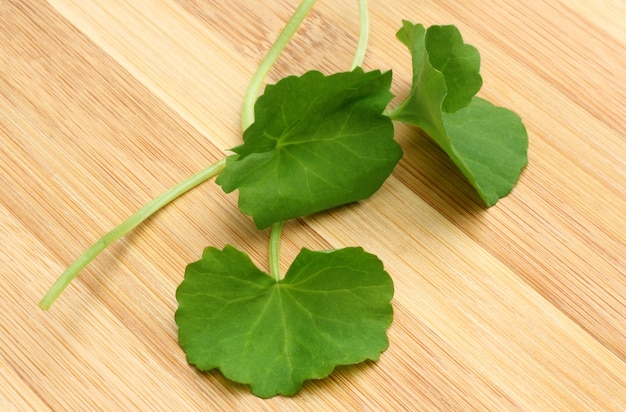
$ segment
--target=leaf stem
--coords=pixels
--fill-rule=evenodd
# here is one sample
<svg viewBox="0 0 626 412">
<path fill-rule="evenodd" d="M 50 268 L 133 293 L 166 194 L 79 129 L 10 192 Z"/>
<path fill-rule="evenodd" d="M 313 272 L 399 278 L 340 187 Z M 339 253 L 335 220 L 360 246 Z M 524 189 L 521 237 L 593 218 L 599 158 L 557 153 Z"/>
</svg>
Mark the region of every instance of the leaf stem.
<svg viewBox="0 0 626 412">
<path fill-rule="evenodd" d="M 263 81 L 282 52 L 298 29 L 304 19 L 317 0 L 303 0 L 290 19 L 258 67 L 251 80 L 244 96 L 241 121 L 243 130 L 247 129 L 254 121 L 254 104 L 261 88 Z"/>
<path fill-rule="evenodd" d="M 397 120 L 401 120 L 399 114 L 407 104 L 409 100 L 407 99 L 399 105 L 394 108 L 387 108 L 384 110 L 383 115 L 384 115 L 395 121 Z"/>
<path fill-rule="evenodd" d="M 118 226 L 103 236 L 73 262 L 51 287 L 39 303 L 40 307 L 45 310 L 49 309 L 62 292 L 84 267 L 88 265 L 96 256 L 112 243 L 128 233 L 159 210 L 175 199 L 221 172 L 225 168 L 226 159 L 224 158 L 214 163 L 205 169 L 181 182 L 168 190 L 148 203 Z"/>
<path fill-rule="evenodd" d="M 281 278 L 280 271 L 280 264 L 279 260 L 280 252 L 280 241 L 284 222 L 280 221 L 272 225 L 269 246 L 270 273 L 273 278 L 278 282 Z"/>
<path fill-rule="evenodd" d="M 366 51 L 368 42 L 369 32 L 369 15 L 368 11 L 367 0 L 359 0 L 359 14 L 360 26 L 359 39 L 354 59 L 352 65 L 351 70 L 353 70 L 357 67 L 362 65 Z"/>
</svg>

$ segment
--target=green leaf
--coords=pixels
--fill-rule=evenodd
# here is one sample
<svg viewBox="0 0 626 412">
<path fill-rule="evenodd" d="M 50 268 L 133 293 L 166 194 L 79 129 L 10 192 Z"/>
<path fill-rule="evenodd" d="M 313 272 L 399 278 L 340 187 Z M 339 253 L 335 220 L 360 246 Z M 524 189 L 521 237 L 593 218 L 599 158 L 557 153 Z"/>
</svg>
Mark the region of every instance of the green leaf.
<svg viewBox="0 0 626 412">
<path fill-rule="evenodd" d="M 472 46 L 464 43 L 459 31 L 454 25 L 438 26 L 430 26 L 427 31 L 423 25 L 416 25 L 404 20 L 402 29 L 397 33 L 397 37 L 410 49 L 413 60 L 413 83 L 414 87 L 419 84 L 424 70 L 430 66 L 437 72 L 442 74 L 446 89 L 441 107 L 442 111 L 450 113 L 466 106 L 482 86 L 482 78 L 479 73 L 480 65 L 480 56 L 478 50 Z"/>
<path fill-rule="evenodd" d="M 353 71 L 326 76 L 314 70 L 299 77 L 294 76 L 286 77 L 274 85 L 269 85 L 255 105 L 255 122 L 244 132 L 244 144 L 233 149 L 236 155 L 230 157 L 226 167 L 216 180 L 227 193 L 239 189 L 239 209 L 254 218 L 257 227 L 265 228 L 276 222 L 306 215 L 367 198 L 377 191 L 390 174 L 402 155 L 401 147 L 393 140 L 393 125 L 390 119 L 382 113 L 392 96 L 389 90 L 391 83 L 391 73 L 378 71 L 366 72 L 358 68 Z"/>
<path fill-rule="evenodd" d="M 380 260 L 358 248 L 349 248 L 328 252 L 318 252 L 302 249 L 283 279 L 279 283 L 256 267 L 247 255 L 227 245 L 222 251 L 210 247 L 205 249 L 202 259 L 189 265 L 176 294 L 179 306 L 175 316 L 179 329 L 179 341 L 190 363 L 205 371 L 217 368 L 229 379 L 249 385 L 255 395 L 266 398 L 280 394 L 289 396 L 295 394 L 300 388 L 304 380 L 324 378 L 330 374 L 335 366 L 358 363 L 367 359 L 376 360 L 388 346 L 386 331 L 392 321 L 392 305 L 393 285 Z"/>
<path fill-rule="evenodd" d="M 433 26 L 428 28 L 405 21 L 397 37 L 411 50 L 414 75 L 411 93 L 403 103 L 389 115 L 393 118 L 420 127 L 443 149 L 475 188 L 486 205 L 491 206 L 512 190 L 527 162 L 528 139 L 526 130 L 519 116 L 507 109 L 496 106 L 474 95 L 480 89 L 482 81 L 478 73 L 480 61 L 478 53 L 472 46 L 464 44 L 461 35 L 454 26 Z"/>
</svg>

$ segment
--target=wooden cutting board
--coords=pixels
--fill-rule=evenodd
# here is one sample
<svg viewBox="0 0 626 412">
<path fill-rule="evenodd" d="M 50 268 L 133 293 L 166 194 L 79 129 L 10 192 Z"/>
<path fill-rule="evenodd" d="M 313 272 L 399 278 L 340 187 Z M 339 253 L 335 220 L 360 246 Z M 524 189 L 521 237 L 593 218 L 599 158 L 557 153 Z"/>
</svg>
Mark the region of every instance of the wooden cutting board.
<svg viewBox="0 0 626 412">
<path fill-rule="evenodd" d="M 171 204 L 91 263 L 48 313 L 36 304 L 55 279 L 85 248 L 155 196 L 218 159 L 241 141 L 240 117 L 243 93 L 256 67 L 299 1 L 118 0 L 0 0 L 0 410 L 315 410 L 446 410 L 626 411 L 626 122 L 626 6 L 620 0 L 520 1 L 471 0 L 447 1 L 370 0 L 371 34 L 365 69 L 394 70 L 393 92 L 400 98 L 407 93 L 412 72 L 405 48 L 393 37 L 403 19 L 430 24 L 453 24 L 481 51 L 484 86 L 479 95 L 519 113 L 530 132 L 529 164 L 512 194 L 488 210 L 481 206 L 477 196 L 445 155 L 415 129 L 397 124 L 396 137 L 406 154 L 382 189 L 367 201 L 286 224 L 281 264 L 284 270 L 301 247 L 320 249 L 359 245 L 379 256 L 395 281 L 394 322 L 389 331 L 390 347 L 377 362 L 340 367 L 326 380 L 307 382 L 297 397 L 260 400 L 215 372 L 201 374 L 187 364 L 177 341 L 175 292 L 187 263 L 198 259 L 204 247 L 230 244 L 247 251 L 260 267 L 266 268 L 268 231 L 257 231 L 249 218 L 237 212 L 235 194 L 227 195 L 209 182 Z M 349 69 L 358 33 L 357 2 L 319 1 L 268 77 L 269 82 L 314 68 L 327 73 Z"/>
</svg>

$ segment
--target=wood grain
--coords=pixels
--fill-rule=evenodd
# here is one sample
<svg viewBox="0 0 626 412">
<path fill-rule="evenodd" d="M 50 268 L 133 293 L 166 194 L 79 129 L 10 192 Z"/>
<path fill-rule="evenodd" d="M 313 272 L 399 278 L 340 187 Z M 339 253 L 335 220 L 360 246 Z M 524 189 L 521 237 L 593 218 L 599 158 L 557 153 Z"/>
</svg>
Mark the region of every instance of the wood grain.
<svg viewBox="0 0 626 412">
<path fill-rule="evenodd" d="M 187 263 L 197 259 L 205 246 L 232 244 L 249 252 L 255 262 L 266 268 L 268 232 L 258 231 L 236 208 L 236 195 L 226 195 L 210 182 L 185 195 L 98 257 L 67 290 L 50 312 L 41 312 L 36 303 L 56 277 L 86 247 L 153 197 L 219 158 L 240 142 L 240 112 L 243 93 L 254 69 L 299 2 L 173 0 L 127 2 L 106 0 L 0 0 L 0 275 L 0 410 L 544 410 L 626 411 L 626 104 L 626 8 L 618 0 L 533 2 L 463 0 L 458 2 L 370 1 L 372 32 L 365 67 L 394 70 L 393 92 L 400 98 L 406 94 L 411 73 L 408 55 L 393 35 L 403 18 L 430 24 L 455 24 L 482 55 L 483 97 L 520 113 L 530 134 L 529 165 L 512 194 L 489 210 L 481 207 L 477 196 L 441 151 L 415 129 L 397 124 L 396 135 L 406 154 L 384 187 L 367 201 L 287 224 L 281 263 L 285 269 L 301 247 L 324 248 L 360 245 L 379 256 L 395 280 L 394 322 L 389 331 L 391 345 L 378 362 L 338 368 L 327 380 L 307 382 L 297 397 L 260 400 L 216 372 L 201 374 L 188 365 L 176 341 L 174 293 Z M 356 2 L 319 2 L 269 76 L 269 81 L 315 68 L 328 73 L 349 68 L 358 28 Z"/>
</svg>

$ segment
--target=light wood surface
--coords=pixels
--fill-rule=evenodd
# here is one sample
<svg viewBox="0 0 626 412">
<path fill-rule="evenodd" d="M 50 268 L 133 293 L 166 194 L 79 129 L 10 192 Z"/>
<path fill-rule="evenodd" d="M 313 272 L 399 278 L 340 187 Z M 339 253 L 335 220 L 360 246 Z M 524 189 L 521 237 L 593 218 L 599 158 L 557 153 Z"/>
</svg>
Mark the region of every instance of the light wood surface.
<svg viewBox="0 0 626 412">
<path fill-rule="evenodd" d="M 174 293 L 187 263 L 198 259 L 204 246 L 234 244 L 266 269 L 268 232 L 258 230 L 236 208 L 236 195 L 225 195 L 212 181 L 185 195 L 106 251 L 83 272 L 48 313 L 36 304 L 63 269 L 94 241 L 159 193 L 218 159 L 241 141 L 240 113 L 243 94 L 253 71 L 299 1 L 122 0 L 0 0 L 0 410 L 160 410 L 433 410 L 626 411 L 626 104 L 626 6 L 620 0 L 517 1 L 471 0 L 454 1 L 371 0 L 371 37 L 365 68 L 394 69 L 393 92 L 400 98 L 407 93 L 411 73 L 409 57 L 394 35 L 403 18 L 426 24 L 455 24 L 482 55 L 483 97 L 520 113 L 530 133 L 529 164 L 513 194 L 490 209 L 481 208 L 477 196 L 441 151 L 413 128 L 397 125 L 395 133 L 406 155 L 380 191 L 367 201 L 286 224 L 281 263 L 285 269 L 300 247 L 331 248 L 358 245 L 379 256 L 395 281 L 394 322 L 389 331 L 391 345 L 378 362 L 340 367 L 327 380 L 307 382 L 295 398 L 256 399 L 244 386 L 228 382 L 217 372 L 201 374 L 187 364 L 176 338 Z M 327 73 L 349 69 L 358 31 L 356 1 L 320 1 L 270 75 L 269 81 L 315 68 Z"/>
</svg>

